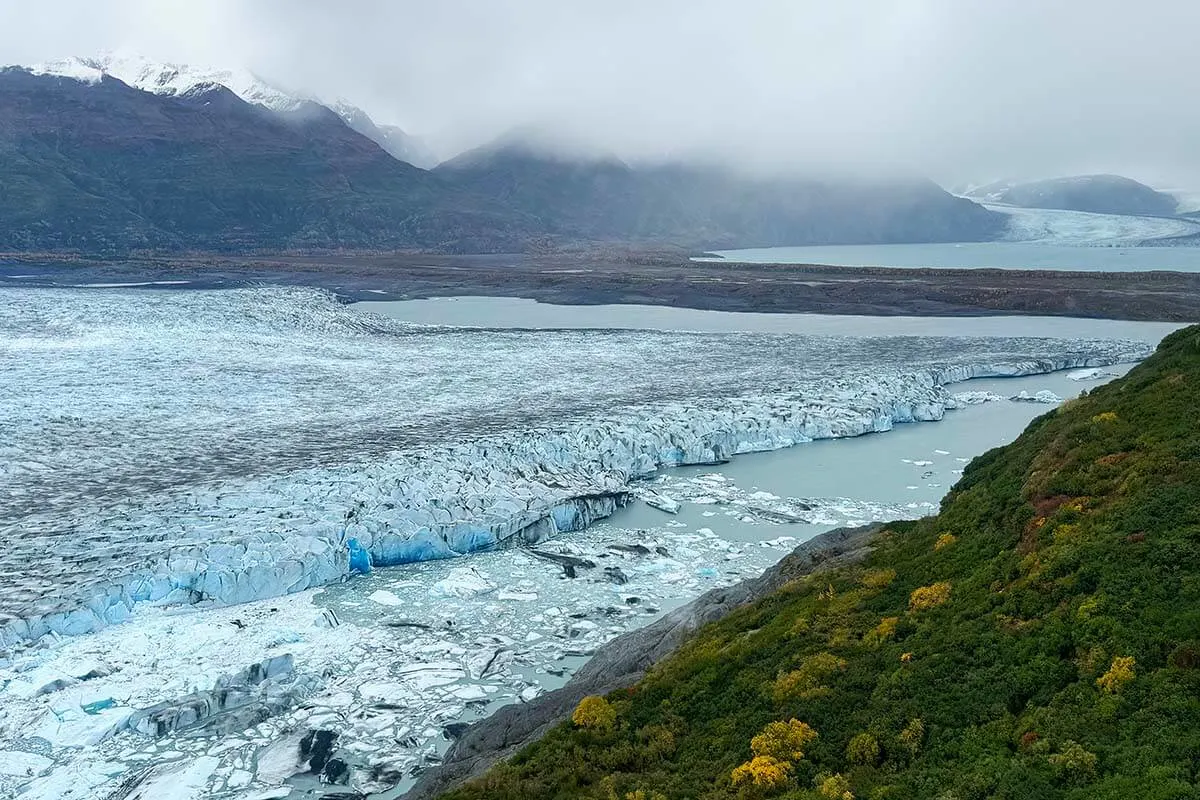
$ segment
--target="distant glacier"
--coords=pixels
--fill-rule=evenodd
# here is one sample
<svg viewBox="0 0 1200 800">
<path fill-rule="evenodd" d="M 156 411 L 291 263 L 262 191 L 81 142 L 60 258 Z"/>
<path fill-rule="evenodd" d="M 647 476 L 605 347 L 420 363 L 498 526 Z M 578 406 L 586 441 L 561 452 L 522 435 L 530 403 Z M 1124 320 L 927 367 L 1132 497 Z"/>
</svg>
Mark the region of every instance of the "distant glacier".
<svg viewBox="0 0 1200 800">
<path fill-rule="evenodd" d="M 331 295 L 317 290 L 265 288 L 217 292 L 153 291 L 0 290 L 0 365 L 8 401 L 0 407 L 0 536 L 6 591 L 0 609 L 0 645 L 7 646 L 47 634 L 83 634 L 129 618 L 138 603 L 224 605 L 279 595 L 342 579 L 352 571 L 540 541 L 558 532 L 580 529 L 626 502 L 637 481 L 666 466 L 712 462 L 818 439 L 888 430 L 896 423 L 939 419 L 955 402 L 943 386 L 974 377 L 1025 375 L 1138 360 L 1149 351 L 1143 343 L 1114 340 L 907 337 L 863 338 L 737 333 L 672 333 L 607 329 L 555 331 L 422 327 L 350 311 Z"/>
</svg>

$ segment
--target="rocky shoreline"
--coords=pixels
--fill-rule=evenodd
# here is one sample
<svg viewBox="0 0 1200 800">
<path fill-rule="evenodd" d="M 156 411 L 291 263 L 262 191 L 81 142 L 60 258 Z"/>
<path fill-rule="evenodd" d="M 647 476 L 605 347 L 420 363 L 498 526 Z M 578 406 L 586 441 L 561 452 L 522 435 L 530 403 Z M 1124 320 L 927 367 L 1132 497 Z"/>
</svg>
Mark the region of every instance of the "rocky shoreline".
<svg viewBox="0 0 1200 800">
<path fill-rule="evenodd" d="M 441 765 L 426 772 L 402 800 L 428 800 L 484 772 L 491 766 L 544 736 L 550 729 L 568 717 L 584 696 L 609 692 L 632 685 L 654 664 L 673 653 L 695 630 L 773 592 L 791 580 L 827 569 L 859 561 L 871 552 L 871 542 L 884 525 L 874 524 L 856 528 L 839 528 L 805 542 L 759 577 L 710 591 L 691 602 L 672 611 L 647 626 L 628 633 L 603 646 L 565 686 L 527 702 L 506 706 L 462 731 Z"/>
</svg>

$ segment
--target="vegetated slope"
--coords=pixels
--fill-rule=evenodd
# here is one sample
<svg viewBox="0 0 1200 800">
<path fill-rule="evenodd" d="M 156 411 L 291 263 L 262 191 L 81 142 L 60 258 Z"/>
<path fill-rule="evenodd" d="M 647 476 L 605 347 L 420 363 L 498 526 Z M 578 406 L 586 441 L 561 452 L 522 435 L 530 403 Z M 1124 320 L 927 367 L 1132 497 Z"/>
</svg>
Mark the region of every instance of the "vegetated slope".
<svg viewBox="0 0 1200 800">
<path fill-rule="evenodd" d="M 708 627 L 631 689 L 582 702 L 572 721 L 447 798 L 581 798 L 649 800 L 653 798 L 1074 798 L 1200 798 L 1200 326 L 1171 334 L 1152 357 L 1123 378 L 1034 421 L 1016 442 L 975 459 L 933 519 L 888 525 L 866 563 L 810 575 Z"/>
<path fill-rule="evenodd" d="M 973 190 L 969 196 L 989 202 L 996 202 L 1031 208 L 1059 209 L 1109 214 L 1132 215 L 1169 216 L 1176 214 L 1179 203 L 1173 195 L 1157 191 L 1137 181 L 1117 175 L 1087 175 L 1052 179 L 1016 184 L 1002 182 Z"/>
<path fill-rule="evenodd" d="M 547 233 L 572 239 L 670 242 L 686 246 L 777 246 L 810 244 L 969 241 L 990 239 L 1004 230 L 1005 218 L 970 201 L 950 195 L 931 181 L 888 179 L 819 179 L 792 177 L 753 178 L 710 165 L 684 164 L 630 166 L 618 159 L 555 156 L 521 142 L 504 140 L 457 157 L 435 168 L 435 173 L 462 190 L 478 192 L 534 217 Z"/>
</svg>

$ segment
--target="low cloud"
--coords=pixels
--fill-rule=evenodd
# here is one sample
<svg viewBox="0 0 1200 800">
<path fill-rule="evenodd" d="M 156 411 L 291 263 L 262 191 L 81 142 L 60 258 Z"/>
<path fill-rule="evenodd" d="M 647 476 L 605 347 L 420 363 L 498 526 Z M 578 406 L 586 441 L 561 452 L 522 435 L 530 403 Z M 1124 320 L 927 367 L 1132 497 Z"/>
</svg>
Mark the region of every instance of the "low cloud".
<svg viewBox="0 0 1200 800">
<path fill-rule="evenodd" d="M 1200 4 L 1179 0 L 993 3 L 947 0 L 817 2 L 563 0 L 344 0 L 207 0 L 203 3 L 156 0 L 110 0 L 104 3 L 1 0 L 0 61 L 22 63 L 126 48 L 163 60 L 247 67 L 273 82 L 355 102 L 377 118 L 425 136 L 443 156 L 481 143 L 516 127 L 536 127 L 568 142 L 630 158 L 707 157 L 758 169 L 848 169 L 926 174 L 944 183 L 1102 171 L 1122 172 L 1163 186 L 1200 186 L 1200 106 L 1194 99 L 1195 30 L 1200 29 Z"/>
</svg>

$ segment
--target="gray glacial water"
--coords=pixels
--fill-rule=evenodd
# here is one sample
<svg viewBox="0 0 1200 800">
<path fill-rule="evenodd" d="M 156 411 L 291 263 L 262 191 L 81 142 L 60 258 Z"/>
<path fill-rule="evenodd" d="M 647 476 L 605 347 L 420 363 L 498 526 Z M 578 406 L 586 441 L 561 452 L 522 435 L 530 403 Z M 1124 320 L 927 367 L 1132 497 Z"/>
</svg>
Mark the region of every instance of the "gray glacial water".
<svg viewBox="0 0 1200 800">
<path fill-rule="evenodd" d="M 357 310 L 413 324 L 526 329 L 638 329 L 719 333 L 745 332 L 821 336 L 864 337 L 928 336 L 941 337 L 980 337 L 1122 338 L 1154 344 L 1182 324 L 1145 322 L 1050 316 L 925 317 L 750 313 L 639 305 L 608 305 L 570 306 L 541 303 L 531 299 L 469 296 L 405 301 L 366 301 L 351 306 Z"/>
<path fill-rule="evenodd" d="M 757 263 L 783 263 L 873 267 L 953 269 L 966 268 L 983 268 L 1105 272 L 1141 272 L 1159 270 L 1200 272 L 1200 247 L 1190 246 L 1168 247 L 1142 247 L 1125 244 L 1105 246 L 995 242 L 979 243 L 806 246 L 717 251 L 722 260 Z"/>
</svg>

